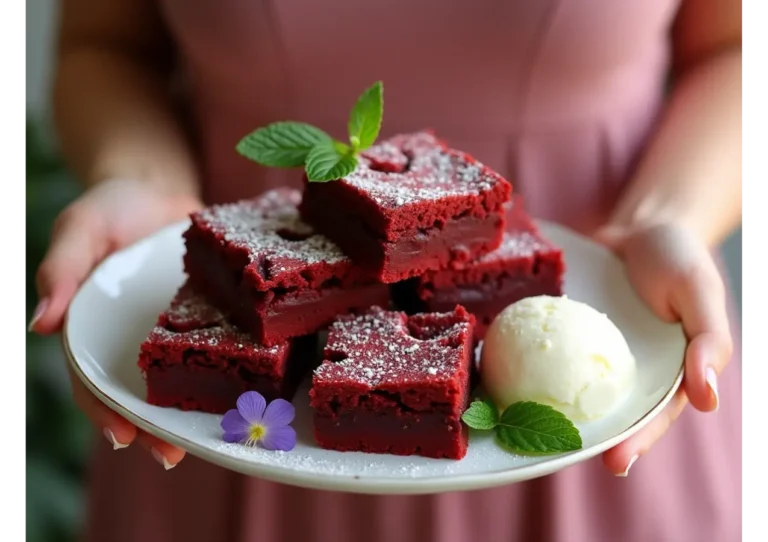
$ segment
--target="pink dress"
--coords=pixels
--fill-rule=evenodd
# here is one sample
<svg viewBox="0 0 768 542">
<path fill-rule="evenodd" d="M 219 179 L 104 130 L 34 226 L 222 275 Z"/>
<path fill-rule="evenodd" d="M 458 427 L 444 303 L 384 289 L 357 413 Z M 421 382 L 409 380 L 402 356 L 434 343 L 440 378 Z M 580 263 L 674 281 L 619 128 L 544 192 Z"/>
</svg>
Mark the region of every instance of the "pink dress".
<svg viewBox="0 0 768 542">
<path fill-rule="evenodd" d="M 533 214 L 588 232 L 605 219 L 646 141 L 662 106 L 669 59 L 669 27 L 679 5 L 676 0 L 621 1 L 601 0 L 474 1 L 439 0 L 335 1 L 283 0 L 162 0 L 161 7 L 188 69 L 208 201 L 224 201 L 252 195 L 274 185 L 298 183 L 298 172 L 260 168 L 234 154 L 236 140 L 254 128 L 275 120 L 294 119 L 313 123 L 342 138 L 349 109 L 360 91 L 379 78 L 385 82 L 384 135 L 431 126 L 452 143 L 505 174 L 526 198 Z M 597 459 L 545 478 L 490 490 L 429 496 L 383 497 L 310 491 L 239 476 L 191 457 L 171 472 L 164 472 L 147 453 L 134 447 L 116 453 L 101 443 L 93 465 L 88 534 L 94 542 L 396 541 L 401 542 L 527 541 L 542 542 L 732 542 L 741 539 L 741 368 L 738 354 L 720 381 L 722 403 L 718 414 L 703 415 L 688 408 L 670 432 L 634 466 L 628 479 L 611 477 Z"/>
</svg>

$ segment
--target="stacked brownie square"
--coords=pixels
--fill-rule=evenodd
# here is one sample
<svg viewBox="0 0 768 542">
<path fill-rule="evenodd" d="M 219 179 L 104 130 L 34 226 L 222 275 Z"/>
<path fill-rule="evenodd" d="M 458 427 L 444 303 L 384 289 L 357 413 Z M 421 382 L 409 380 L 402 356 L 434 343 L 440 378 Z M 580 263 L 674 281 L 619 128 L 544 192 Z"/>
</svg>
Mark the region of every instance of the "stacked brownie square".
<svg viewBox="0 0 768 542">
<path fill-rule="evenodd" d="M 186 252 L 184 259 L 187 281 L 141 347 L 139 364 L 145 376 L 149 403 L 219 413 L 232 408 L 241 393 L 252 389 L 269 398 L 291 398 L 299 382 L 314 365 L 314 333 L 332 322 L 337 315 L 378 305 L 389 306 L 389 289 L 374 281 L 351 262 L 336 245 L 300 220 L 297 207 L 301 194 L 295 190 L 281 189 L 268 192 L 258 198 L 209 207 L 191 216 L 191 225 L 185 233 Z"/>
<path fill-rule="evenodd" d="M 278 397 L 291 398 L 301 380 L 311 368 L 310 361 L 314 353 L 315 344 L 311 336 L 270 346 L 264 346 L 245 333 L 234 327 L 223 314 L 193 289 L 188 281 L 182 286 L 141 347 L 139 365 L 145 375 L 148 402 L 155 405 L 216 413 L 223 413 L 232 408 L 241 393 L 257 389 L 268 401 Z"/>
<path fill-rule="evenodd" d="M 297 190 L 282 189 L 268 192 L 256 199 L 214 206 L 192 215 L 192 225 L 184 234 L 186 245 L 185 268 L 193 285 L 217 305 L 227 310 L 232 322 L 249 332 L 262 344 L 273 345 L 294 337 L 310 334 L 331 323 L 336 315 L 377 304 L 388 304 L 389 294 L 387 287 L 375 281 L 369 274 L 355 264 L 330 240 L 317 232 L 300 218 L 297 207 L 301 197 Z"/>
<path fill-rule="evenodd" d="M 477 340 L 481 340 L 490 324 L 498 313 L 511 304 L 524 298 L 545 295 L 557 296 L 562 295 L 564 264 L 562 251 L 543 236 L 527 213 L 521 196 L 514 194 L 506 209 L 506 224 L 501 243 L 498 248 L 458 268 L 431 270 L 413 279 L 399 283 L 393 289 L 393 296 L 397 304 L 411 312 L 438 311 L 449 310 L 460 304 L 477 317 L 475 335 Z"/>
<path fill-rule="evenodd" d="M 315 411 L 315 438 L 322 447 L 344 451 L 359 451 L 458 459 L 467 453 L 467 429 L 460 421 L 469 399 L 469 376 L 471 365 L 474 317 L 458 306 L 453 312 L 411 315 L 374 308 L 361 315 L 341 317 L 330 329 L 323 362 L 314 374 L 310 402 Z"/>
<path fill-rule="evenodd" d="M 310 403 L 314 411 L 316 442 L 331 449 L 460 459 L 467 451 L 467 432 L 460 419 L 469 399 L 474 346 L 498 311 L 525 296 L 562 293 L 562 252 L 542 237 L 505 179 L 470 156 L 451 148 L 428 131 L 388 139 L 360 155 L 357 169 L 342 179 L 325 183 L 306 183 L 303 196 L 290 189 L 271 191 L 255 199 L 211 207 L 193 215 L 191 226 L 185 233 L 187 282 L 143 345 L 139 362 L 146 377 L 150 403 L 219 412 L 231 408 L 240 392 L 253 388 L 269 397 L 291 397 L 302 377 L 317 364 L 312 353 L 316 331 L 329 330 L 322 361 L 313 373 Z"/>
</svg>

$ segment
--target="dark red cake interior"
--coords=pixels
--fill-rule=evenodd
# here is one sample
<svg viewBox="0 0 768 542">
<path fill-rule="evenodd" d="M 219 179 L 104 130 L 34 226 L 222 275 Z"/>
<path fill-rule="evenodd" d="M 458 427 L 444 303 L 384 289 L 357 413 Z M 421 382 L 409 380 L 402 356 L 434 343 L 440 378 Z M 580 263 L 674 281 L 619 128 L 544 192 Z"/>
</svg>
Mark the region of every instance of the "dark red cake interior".
<svg viewBox="0 0 768 542">
<path fill-rule="evenodd" d="M 373 147 L 361 157 L 357 169 L 345 178 L 329 183 L 306 183 L 301 212 L 305 220 L 332 239 L 360 266 L 371 271 L 383 282 L 392 283 L 418 274 L 425 270 L 460 264 L 496 248 L 500 243 L 503 230 L 503 204 L 509 200 L 512 187 L 505 179 L 467 154 L 451 149 L 428 131 L 394 137 Z"/>
<path fill-rule="evenodd" d="M 362 315 L 342 317 L 330 328 L 323 364 L 314 372 L 311 404 L 316 414 L 315 436 L 321 446 L 341 450 L 354 450 L 405 455 L 419 454 L 431 457 L 461 458 L 466 452 L 467 434 L 459 419 L 468 401 L 474 318 L 459 306 L 452 313 L 412 315 L 375 308 Z"/>
<path fill-rule="evenodd" d="M 192 239 L 204 243 L 221 252 L 226 263 L 240 274 L 241 282 L 258 291 L 312 289 L 370 281 L 335 244 L 300 219 L 297 207 L 302 197 L 298 191 L 290 189 L 275 189 L 255 198 L 234 203 L 212 206 L 192 215 L 192 226 L 184 235 L 187 240 Z"/>
<path fill-rule="evenodd" d="M 192 289 L 190 285 L 185 284 L 179 291 L 167 311 L 161 314 L 156 325 L 142 345 L 138 363 L 146 379 L 149 403 L 161 406 L 173 406 L 188 410 L 222 413 L 232 408 L 241 393 L 251 390 L 258 391 L 268 398 L 282 397 L 290 399 L 304 374 L 313 366 L 313 338 L 303 338 L 270 347 L 261 346 L 248 335 L 233 327 L 222 314 Z"/>
<path fill-rule="evenodd" d="M 278 344 L 288 338 L 310 334 L 329 324 L 338 315 L 377 304 L 388 305 L 389 293 L 385 286 L 373 282 L 372 278 L 351 262 L 336 245 L 300 220 L 296 205 L 301 197 L 297 190 L 281 189 L 268 192 L 258 198 L 225 205 L 214 206 L 193 215 L 191 227 L 184 234 L 186 242 L 185 268 L 195 288 L 228 313 L 233 323 L 250 332 L 262 344 Z"/>
<path fill-rule="evenodd" d="M 565 268 L 562 251 L 543 236 L 526 211 L 522 197 L 515 195 L 508 210 L 506 230 L 500 247 L 460 268 L 426 272 L 418 278 L 396 285 L 394 295 L 395 301 L 409 312 L 449 310 L 456 305 L 462 305 L 477 317 L 476 334 L 480 339 L 495 316 L 509 305 L 523 298 L 541 295 L 562 295 L 563 279 Z"/>
</svg>

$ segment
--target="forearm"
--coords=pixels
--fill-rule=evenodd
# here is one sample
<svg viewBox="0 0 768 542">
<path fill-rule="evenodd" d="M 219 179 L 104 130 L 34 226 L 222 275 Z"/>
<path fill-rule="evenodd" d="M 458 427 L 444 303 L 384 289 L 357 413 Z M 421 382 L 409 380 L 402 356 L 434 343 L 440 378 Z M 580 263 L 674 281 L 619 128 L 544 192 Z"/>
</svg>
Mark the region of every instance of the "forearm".
<svg viewBox="0 0 768 542">
<path fill-rule="evenodd" d="M 71 168 L 88 185 L 110 178 L 132 178 L 152 183 L 162 190 L 187 195 L 197 195 L 199 191 L 197 170 L 189 144 L 177 120 L 165 77 L 153 67 L 127 51 L 88 43 L 61 49 L 54 93 L 54 114 L 62 151 Z"/>
<path fill-rule="evenodd" d="M 741 222 L 741 50 L 734 48 L 707 59 L 680 76 L 655 133 L 639 163 L 628 188 L 621 197 L 609 225 L 627 228 L 671 222 L 680 222 L 692 229 L 711 246 L 719 244 Z"/>
</svg>

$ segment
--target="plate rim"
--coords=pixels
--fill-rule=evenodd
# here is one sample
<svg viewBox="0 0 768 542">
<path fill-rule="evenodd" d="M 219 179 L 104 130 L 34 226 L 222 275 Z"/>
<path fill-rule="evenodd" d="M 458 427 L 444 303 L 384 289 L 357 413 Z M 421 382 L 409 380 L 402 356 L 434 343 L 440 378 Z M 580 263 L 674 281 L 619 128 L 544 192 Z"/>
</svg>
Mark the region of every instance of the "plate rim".
<svg viewBox="0 0 768 542">
<path fill-rule="evenodd" d="M 82 292 L 84 286 L 104 263 L 105 259 L 92 272 L 79 287 L 67 309 L 60 337 L 63 350 L 69 366 L 81 382 L 105 405 L 141 429 L 154 436 L 179 447 L 195 457 L 232 471 L 270 481 L 312 489 L 367 494 L 388 494 L 411 495 L 475 490 L 502 486 L 545 476 L 590 459 L 611 448 L 635 434 L 653 420 L 672 399 L 682 383 L 684 372 L 684 360 L 681 359 L 677 376 L 661 399 L 641 417 L 619 434 L 587 448 L 555 456 L 550 460 L 527 466 L 518 466 L 479 473 L 393 478 L 357 474 L 317 473 L 298 471 L 289 467 L 245 461 L 216 452 L 164 428 L 136 413 L 113 398 L 86 375 L 70 346 L 70 312 L 76 299 Z M 168 225 L 119 251 L 125 251 L 138 244 L 148 242 L 169 230 L 179 227 L 189 220 L 184 220 Z M 565 230 L 570 234 L 585 239 L 583 235 L 559 224 L 543 220 L 536 220 L 541 224 Z"/>
</svg>

